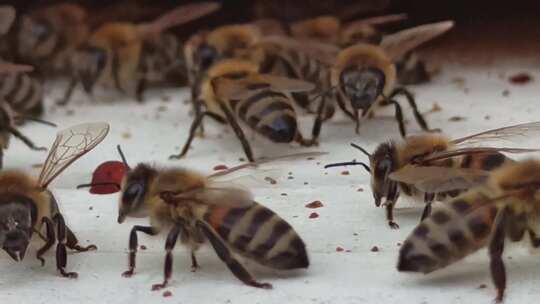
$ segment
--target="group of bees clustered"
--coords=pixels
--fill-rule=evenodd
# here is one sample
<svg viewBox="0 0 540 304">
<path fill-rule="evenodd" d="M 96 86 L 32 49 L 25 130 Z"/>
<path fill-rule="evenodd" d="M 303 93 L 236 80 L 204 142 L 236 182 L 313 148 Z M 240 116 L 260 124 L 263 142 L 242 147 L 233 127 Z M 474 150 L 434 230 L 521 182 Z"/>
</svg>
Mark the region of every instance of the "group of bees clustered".
<svg viewBox="0 0 540 304">
<path fill-rule="evenodd" d="M 250 286 L 268 289 L 272 284 L 257 281 L 238 260 L 239 256 L 271 268 L 285 270 L 309 267 L 306 245 L 289 223 L 267 208 L 255 202 L 249 191 L 223 183 L 231 173 L 278 159 L 293 159 L 317 156 L 324 153 L 301 153 L 256 162 L 242 128 L 248 128 L 275 143 L 296 142 L 303 146 L 317 145 L 322 124 L 334 116 L 336 106 L 359 127 L 361 120 L 371 118 L 379 107 L 393 106 L 403 141 L 381 143 L 372 154 L 356 144 L 352 145 L 369 158 L 369 164 L 356 161 L 332 164 L 325 167 L 361 165 L 369 172 L 375 205 L 380 206 L 383 199 L 389 227 L 398 228 L 393 216 L 393 209 L 400 194 L 415 197 L 423 196 L 425 207 L 420 222 L 400 248 L 397 270 L 427 273 L 443 268 L 486 246 L 489 251 L 491 275 L 497 291 L 496 300 L 502 301 L 506 284 L 505 266 L 502 257 L 505 239 L 520 242 L 527 234 L 533 247 L 540 247 L 538 220 L 540 213 L 540 160 L 514 161 L 502 153 L 530 153 L 536 149 L 489 146 L 491 140 L 509 139 L 540 129 L 540 121 L 486 131 L 458 139 L 451 139 L 429 128 L 417 108 L 412 94 L 399 85 L 426 80 L 428 76 L 423 63 L 415 58 L 414 48 L 448 31 L 454 24 L 450 21 L 423 25 L 393 33 L 382 33 L 378 25 L 404 20 L 405 15 L 385 15 L 342 24 L 335 17 L 325 16 L 285 25 L 277 21 L 266 19 L 247 24 L 228 25 L 195 33 L 184 44 L 166 30 L 218 11 L 220 7 L 217 3 L 202 2 L 180 6 L 148 23 L 107 22 L 92 28 L 88 25 L 86 10 L 74 4 L 59 4 L 18 16 L 13 8 L 5 6 L 0 9 L 0 27 L 3 49 L 14 62 L 5 61 L 0 64 L 1 124 L 1 148 L 6 149 L 11 134 L 20 139 L 32 149 L 42 149 L 18 131 L 16 126 L 26 120 L 41 121 L 43 88 L 31 69 L 63 71 L 70 75 L 71 81 L 62 104 L 66 104 L 78 82 L 88 94 L 98 85 L 111 84 L 117 89 L 141 99 L 146 86 L 163 80 L 172 69 L 185 68 L 190 86 L 194 117 L 187 142 L 176 158 L 185 157 L 193 139 L 202 129 L 202 119 L 207 116 L 232 128 L 250 162 L 206 176 L 184 168 L 157 169 L 145 163 L 130 168 L 119 146 L 124 173 L 121 180 L 97 181 L 90 186 L 111 186 L 121 192 L 118 221 L 122 223 L 126 217 L 151 217 L 151 226 L 134 226 L 129 237 L 129 269 L 122 274 L 127 278 L 134 274 L 139 232 L 154 236 L 167 230 L 164 281 L 151 287 L 155 291 L 167 285 L 172 273 L 172 251 L 178 238 L 190 248 L 193 268 L 198 268 L 195 252 L 207 240 L 237 279 Z M 58 133 L 37 180 L 20 171 L 0 171 L 0 245 L 16 261 L 23 260 L 31 238 L 41 238 L 45 244 L 37 252 L 37 258 L 44 264 L 43 254 L 56 244 L 56 267 L 63 276 L 73 278 L 77 273 L 66 271 L 66 247 L 77 252 L 97 249 L 94 245 L 83 247 L 65 223 L 48 184 L 67 167 L 102 141 L 110 130 L 108 123 L 91 123 L 74 126 Z M 424 134 L 406 137 L 403 114 L 397 96 L 404 96 Z M 312 138 L 304 138 L 298 129 L 296 112 L 299 108 L 314 115 Z M 431 204 L 435 199 L 445 203 L 432 211 Z"/>
</svg>

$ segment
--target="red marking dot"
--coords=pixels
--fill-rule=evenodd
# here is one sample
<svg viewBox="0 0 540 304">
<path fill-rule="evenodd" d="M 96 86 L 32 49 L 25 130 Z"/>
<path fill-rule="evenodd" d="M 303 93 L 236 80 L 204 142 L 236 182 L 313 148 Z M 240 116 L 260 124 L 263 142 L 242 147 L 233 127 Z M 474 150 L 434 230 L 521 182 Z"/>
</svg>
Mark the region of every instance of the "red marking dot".
<svg viewBox="0 0 540 304">
<path fill-rule="evenodd" d="M 124 163 L 119 161 L 108 161 L 101 164 L 97 167 L 93 173 L 92 178 L 92 184 L 98 184 L 111 183 L 111 185 L 95 185 L 90 188 L 90 193 L 95 194 L 109 194 L 117 192 L 120 190 L 115 184 L 120 185 L 121 182 L 126 169 Z"/>
<path fill-rule="evenodd" d="M 512 84 L 516 84 L 521 85 L 526 84 L 532 80 L 532 78 L 529 74 L 525 73 L 519 73 L 510 77 L 510 79 L 509 79 Z"/>
</svg>

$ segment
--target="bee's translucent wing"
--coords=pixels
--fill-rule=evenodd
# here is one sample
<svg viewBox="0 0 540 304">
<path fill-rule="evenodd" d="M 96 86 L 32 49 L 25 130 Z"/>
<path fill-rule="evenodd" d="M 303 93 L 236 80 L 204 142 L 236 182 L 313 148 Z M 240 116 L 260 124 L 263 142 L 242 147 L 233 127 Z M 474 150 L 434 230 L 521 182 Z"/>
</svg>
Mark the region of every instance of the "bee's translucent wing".
<svg viewBox="0 0 540 304">
<path fill-rule="evenodd" d="M 506 148 L 502 147 L 500 148 L 488 147 L 468 147 L 464 148 L 461 148 L 438 152 L 432 153 L 424 157 L 419 159 L 418 162 L 426 164 L 431 162 L 454 157 L 459 156 L 470 155 L 474 154 L 497 153 L 510 153 L 514 154 L 525 153 L 529 153 L 533 152 L 540 151 L 540 149 L 514 148 Z"/>
<path fill-rule="evenodd" d="M 287 162 L 296 160 L 313 158 L 328 154 L 327 152 L 307 152 L 303 153 L 298 153 L 281 156 L 270 158 L 262 159 L 255 162 L 251 162 L 245 163 L 240 165 L 216 172 L 208 176 L 209 179 L 216 179 L 225 177 L 230 175 L 236 172 L 241 170 L 252 169 L 258 169 L 261 165 L 268 164 L 272 164 L 283 161 Z"/>
<path fill-rule="evenodd" d="M 540 134 L 540 120 L 535 122 L 532 122 L 509 126 L 485 131 L 475 134 L 452 140 L 452 144 L 462 146 L 469 146 L 481 144 L 484 145 L 489 142 L 513 142 L 521 139 L 525 139 L 533 137 L 538 137 Z"/>
<path fill-rule="evenodd" d="M 187 201 L 205 205 L 228 207 L 245 207 L 253 204 L 254 200 L 252 194 L 247 190 L 239 188 L 229 187 L 223 184 L 219 185 L 210 185 L 178 194 L 170 192 L 164 192 L 159 195 L 167 204 L 176 204 Z"/>
<path fill-rule="evenodd" d="M 353 21 L 347 24 L 347 28 L 351 26 L 354 26 L 362 24 L 363 25 L 379 25 L 406 20 L 408 17 L 408 15 L 404 13 L 400 13 L 402 14 L 392 14 L 372 17 Z"/>
<path fill-rule="evenodd" d="M 441 35 L 449 30 L 453 27 L 454 23 L 453 21 L 444 21 L 435 23 L 422 25 L 408 29 L 389 35 L 384 36 L 380 45 L 386 52 L 390 58 L 394 61 L 400 58 L 407 53 L 420 45 Z"/>
<path fill-rule="evenodd" d="M 8 32 L 15 19 L 16 15 L 15 9 L 11 6 L 6 5 L 2 5 L 1 7 L 0 5 L 0 35 L 2 35 Z"/>
<path fill-rule="evenodd" d="M 340 50 L 337 46 L 327 43 L 310 40 L 298 40 L 279 35 L 269 35 L 271 36 L 261 37 L 255 46 L 266 46 L 271 49 L 275 44 L 281 48 L 283 47 L 300 52 L 321 63 L 327 66 L 331 66 Z"/>
<path fill-rule="evenodd" d="M 13 73 L 26 72 L 30 72 L 34 70 L 34 67 L 30 65 L 15 64 L 7 62 L 0 62 L 0 75 L 6 73 Z"/>
<path fill-rule="evenodd" d="M 465 190 L 482 184 L 487 180 L 489 172 L 488 171 L 472 169 L 447 167 L 429 166 L 417 166 L 409 165 L 390 174 L 389 178 L 395 181 L 411 185 L 424 192 L 433 193 L 446 192 L 456 190 Z"/>
<path fill-rule="evenodd" d="M 262 89 L 269 89 L 285 93 L 294 92 L 307 92 L 311 91 L 316 87 L 311 83 L 306 81 L 284 77 L 269 75 L 253 74 L 241 79 L 232 79 L 223 77 L 219 77 L 212 80 L 212 84 L 216 95 L 224 99 L 244 99 L 250 96 L 255 92 Z"/>
<path fill-rule="evenodd" d="M 159 17 L 152 22 L 139 25 L 139 33 L 143 36 L 148 36 L 158 34 L 167 29 L 176 26 L 192 21 L 218 10 L 221 6 L 221 4 L 214 2 L 200 2 L 198 3 L 192 3 L 179 6 Z"/>
<path fill-rule="evenodd" d="M 91 150 L 101 142 L 105 138 L 109 131 L 109 123 L 87 123 L 71 127 L 58 133 L 45 162 L 39 177 L 38 182 L 41 187 L 46 188 L 50 183 L 55 178 L 73 162 Z"/>
</svg>

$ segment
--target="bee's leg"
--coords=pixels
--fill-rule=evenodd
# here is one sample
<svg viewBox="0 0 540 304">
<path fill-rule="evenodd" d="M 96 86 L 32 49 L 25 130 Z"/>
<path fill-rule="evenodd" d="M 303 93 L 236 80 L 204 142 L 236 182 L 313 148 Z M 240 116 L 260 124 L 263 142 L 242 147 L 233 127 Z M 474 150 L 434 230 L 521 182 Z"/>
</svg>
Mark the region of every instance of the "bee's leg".
<svg viewBox="0 0 540 304">
<path fill-rule="evenodd" d="M 395 109 L 395 119 L 397 120 L 399 128 L 400 133 L 402 137 L 405 137 L 406 136 L 406 132 L 405 128 L 404 119 L 401 107 L 398 102 L 392 99 L 389 99 L 388 102 L 389 105 L 394 105 Z"/>
<path fill-rule="evenodd" d="M 4 168 L 3 167 L 3 156 L 4 152 L 3 154 L 3 150 L 4 149 L 0 148 L 0 169 Z"/>
<path fill-rule="evenodd" d="M 141 103 L 144 102 L 144 92 L 146 91 L 147 85 L 147 80 L 143 77 L 142 79 L 138 81 L 136 87 L 135 91 L 135 95 L 137 102 Z"/>
<path fill-rule="evenodd" d="M 507 234 L 507 224 L 510 213 L 510 209 L 506 208 L 501 211 L 496 220 L 493 235 L 488 248 L 490 257 L 490 268 L 493 281 L 497 291 L 497 296 L 495 300 L 498 303 L 502 302 L 506 285 L 506 275 L 505 266 L 502 257 L 504 246 L 505 238 Z M 471 226 L 471 230 L 474 232 L 474 226 Z"/>
<path fill-rule="evenodd" d="M 67 278 L 77 278 L 78 274 L 75 272 L 66 272 L 65 268 L 67 264 L 66 238 L 66 227 L 65 222 L 61 214 L 57 213 L 53 219 L 57 226 L 57 237 L 58 241 L 56 251 L 56 258 L 57 268 L 61 275 Z"/>
<path fill-rule="evenodd" d="M 421 221 L 422 221 L 430 215 L 432 210 L 432 203 L 435 197 L 435 194 L 433 193 L 425 193 L 424 198 L 425 206 L 422 214 Z"/>
<path fill-rule="evenodd" d="M 268 283 L 263 283 L 256 281 L 248 271 L 244 267 L 234 256 L 222 239 L 218 236 L 205 224 L 201 222 L 198 222 L 197 225 L 201 230 L 210 242 L 212 246 L 221 260 L 226 263 L 231 272 L 240 280 L 249 286 L 266 289 L 271 289 L 272 285 Z"/>
<path fill-rule="evenodd" d="M 56 237 L 54 231 L 54 223 L 49 218 L 45 217 L 42 219 L 42 223 L 45 224 L 46 232 L 45 236 L 45 240 L 46 242 L 44 246 L 40 248 L 37 252 L 36 258 L 41 261 L 42 266 L 46 265 L 45 264 L 45 259 L 41 256 L 48 251 L 54 244 L 56 241 Z"/>
<path fill-rule="evenodd" d="M 326 97 L 322 95 L 321 100 L 321 101 L 317 110 L 317 114 L 314 123 L 312 131 L 312 139 L 311 139 L 314 144 L 318 144 L 318 138 L 319 138 L 323 122 L 330 117 L 324 117 L 325 115 L 324 111 L 326 108 Z"/>
<path fill-rule="evenodd" d="M 7 129 L 9 132 L 19 139 L 32 150 L 41 151 L 47 151 L 47 147 L 37 147 L 32 140 L 31 140 L 23 134 L 17 129 L 11 126 L 8 126 Z"/>
<path fill-rule="evenodd" d="M 338 105 L 338 106 L 351 120 L 356 121 L 355 116 L 352 112 L 347 109 L 343 100 L 339 94 L 336 94 L 336 98 L 335 99 Z"/>
<path fill-rule="evenodd" d="M 399 193 L 398 188 L 396 183 L 392 183 L 389 187 L 389 190 L 386 197 L 388 199 L 385 203 L 386 211 L 386 215 L 389 227 L 392 229 L 398 229 L 399 225 L 398 224 L 394 222 L 393 210 L 399 196 Z"/>
<path fill-rule="evenodd" d="M 203 112 L 202 109 L 201 101 L 197 99 L 195 94 L 196 93 L 192 92 L 192 96 L 191 101 L 195 117 L 199 117 L 202 113 Z M 197 134 L 201 137 L 204 137 L 204 125 L 201 121 L 199 128 L 199 134 Z"/>
<path fill-rule="evenodd" d="M 393 90 L 393 91 L 390 95 L 389 99 L 393 99 L 395 96 L 402 95 L 404 96 L 411 107 L 413 111 L 413 113 L 417 122 L 424 131 L 434 132 L 438 132 L 441 130 L 437 129 L 430 129 L 427 124 L 423 116 L 419 111 L 413 96 L 409 91 L 404 88 L 397 88 Z"/>
<path fill-rule="evenodd" d="M 97 250 L 97 246 L 93 244 L 83 247 L 79 245 L 79 241 L 78 240 L 70 228 L 66 226 L 67 239 L 67 243 L 66 244 L 68 248 L 79 252 L 85 252 L 91 250 Z"/>
<path fill-rule="evenodd" d="M 79 81 L 77 77 L 73 76 L 75 77 L 72 77 L 68 86 L 65 93 L 64 92 L 64 97 L 56 102 L 57 104 L 62 106 L 67 105 L 68 102 L 70 101 L 74 90 Z"/>
<path fill-rule="evenodd" d="M 138 244 L 137 232 L 141 232 L 145 233 L 149 235 L 156 235 L 157 231 L 153 227 L 149 226 L 141 226 L 137 225 L 132 228 L 130 233 L 129 244 L 129 269 L 122 274 L 123 277 L 130 277 L 134 274 L 134 270 L 136 266 L 136 255 Z"/>
<path fill-rule="evenodd" d="M 192 268 L 192 272 L 194 272 L 198 269 L 200 268 L 200 264 L 199 266 L 195 253 L 195 250 L 192 250 L 191 253 Z"/>
<path fill-rule="evenodd" d="M 528 229 L 529 237 L 530 235 L 531 245 L 535 248 L 536 248 L 540 247 L 540 239 L 534 231 L 530 229 Z"/>
<path fill-rule="evenodd" d="M 156 284 L 152 285 L 152 290 L 155 291 L 162 289 L 167 286 L 168 282 L 171 278 L 173 265 L 173 259 L 172 252 L 176 244 L 178 238 L 180 234 L 185 228 L 185 222 L 179 220 L 173 227 L 170 231 L 167 237 L 165 247 L 166 253 L 164 267 L 164 281 L 160 284 Z"/>
<path fill-rule="evenodd" d="M 225 114 L 227 120 L 230 125 L 233 129 L 233 130 L 240 141 L 247 158 L 250 162 L 254 162 L 255 160 L 254 159 L 252 150 L 250 145 L 236 119 L 229 109 L 225 104 L 221 103 L 220 102 L 220 107 L 221 109 Z"/>
<path fill-rule="evenodd" d="M 211 112 L 206 111 L 199 114 L 201 115 L 196 116 L 190 128 L 189 136 L 180 153 L 169 156 L 169 159 L 179 159 L 185 156 L 187 153 L 196 134 L 196 132 L 203 119 L 205 116 L 209 116 L 213 118 L 217 121 L 222 123 L 226 123 L 225 122 L 222 117 Z"/>
</svg>

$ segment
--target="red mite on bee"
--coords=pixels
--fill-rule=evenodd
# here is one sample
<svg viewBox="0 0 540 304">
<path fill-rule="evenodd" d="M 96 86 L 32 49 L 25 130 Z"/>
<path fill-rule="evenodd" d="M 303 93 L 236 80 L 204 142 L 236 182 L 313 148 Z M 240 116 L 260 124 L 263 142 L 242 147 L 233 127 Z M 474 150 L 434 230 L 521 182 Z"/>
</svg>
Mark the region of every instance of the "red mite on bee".
<svg viewBox="0 0 540 304">
<path fill-rule="evenodd" d="M 142 162 L 133 169 L 129 166 L 123 153 L 118 146 L 119 153 L 126 169 L 120 185 L 110 181 L 120 192 L 118 223 L 123 223 L 127 217 L 150 217 L 150 226 L 134 226 L 130 234 L 129 245 L 129 269 L 123 273 L 123 277 L 131 277 L 135 272 L 138 243 L 137 233 L 141 232 L 153 236 L 168 230 L 165 247 L 164 282 L 152 285 L 152 290 L 158 290 L 167 286 L 172 275 L 173 261 L 172 252 L 178 239 L 190 249 L 193 271 L 199 267 L 195 253 L 201 245 L 208 242 L 233 274 L 246 285 L 266 289 L 272 288 L 271 284 L 257 281 L 240 262 L 237 256 L 254 261 L 261 265 L 278 270 L 289 270 L 309 267 L 309 261 L 305 244 L 290 224 L 270 209 L 256 202 L 249 191 L 228 184 L 224 178 L 237 171 L 258 166 L 267 162 L 317 156 L 325 153 L 300 153 L 237 166 L 217 172 L 207 176 L 185 168 L 158 169 Z"/>
<path fill-rule="evenodd" d="M 527 149 L 507 147 L 490 147 L 489 142 L 495 140 L 501 141 L 514 139 L 540 132 L 540 122 L 530 122 L 486 131 L 453 140 L 443 134 L 424 134 L 405 137 L 402 142 L 387 142 L 380 144 L 372 154 L 355 144 L 351 145 L 359 150 L 369 158 L 369 165 L 362 162 L 353 161 L 326 165 L 325 168 L 353 165 L 361 165 L 371 174 L 371 186 L 376 207 L 381 205 L 382 199 L 386 199 L 385 204 L 387 221 L 391 228 L 398 228 L 393 216 L 393 209 L 401 193 L 415 197 L 423 197 L 425 207 L 421 219 L 425 219 L 431 212 L 431 205 L 434 200 L 448 200 L 466 190 L 484 181 L 488 172 L 515 161 L 507 157 L 502 153 L 523 153 L 539 151 L 539 149 Z M 484 173 L 479 175 L 478 170 Z"/>
</svg>

